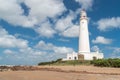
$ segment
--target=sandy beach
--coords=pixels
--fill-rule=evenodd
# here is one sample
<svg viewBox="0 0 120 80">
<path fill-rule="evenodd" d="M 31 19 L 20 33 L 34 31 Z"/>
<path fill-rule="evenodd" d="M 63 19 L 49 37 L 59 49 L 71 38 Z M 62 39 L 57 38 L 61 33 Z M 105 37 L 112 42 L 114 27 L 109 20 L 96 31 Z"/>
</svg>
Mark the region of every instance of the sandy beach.
<svg viewBox="0 0 120 80">
<path fill-rule="evenodd" d="M 103 67 L 105 68 L 90 66 L 38 66 L 36 67 L 40 68 L 40 70 L 30 71 L 8 71 L 0 72 L 0 80 L 120 80 L 120 68 L 107 68 Z"/>
</svg>

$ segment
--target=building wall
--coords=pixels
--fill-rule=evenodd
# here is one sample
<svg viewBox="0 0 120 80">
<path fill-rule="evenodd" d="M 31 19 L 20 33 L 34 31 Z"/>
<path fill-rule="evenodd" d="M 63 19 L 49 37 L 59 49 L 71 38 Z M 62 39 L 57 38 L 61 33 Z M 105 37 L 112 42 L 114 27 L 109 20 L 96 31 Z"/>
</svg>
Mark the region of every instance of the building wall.
<svg viewBox="0 0 120 80">
<path fill-rule="evenodd" d="M 69 60 L 78 60 L 78 54 L 77 53 L 73 53 L 71 54 L 67 54 L 67 58 L 63 58 L 62 60 L 64 61 Z"/>
<path fill-rule="evenodd" d="M 94 58 L 99 59 L 100 59 L 104 58 L 103 53 L 96 52 L 93 52 L 89 53 L 80 53 L 84 55 L 84 60 L 93 60 Z"/>
<path fill-rule="evenodd" d="M 82 59 L 87 60 L 99 59 L 103 59 L 104 57 L 103 53 L 96 52 L 93 52 L 89 53 L 84 53 L 76 54 L 78 53 L 67 54 L 67 58 L 63 58 L 62 60 L 64 61 L 69 60 L 84 60 Z M 78 59 L 78 57 L 79 55 L 83 55 L 85 57 L 81 59 Z M 80 57 L 79 56 L 79 58 L 80 58 Z"/>
</svg>

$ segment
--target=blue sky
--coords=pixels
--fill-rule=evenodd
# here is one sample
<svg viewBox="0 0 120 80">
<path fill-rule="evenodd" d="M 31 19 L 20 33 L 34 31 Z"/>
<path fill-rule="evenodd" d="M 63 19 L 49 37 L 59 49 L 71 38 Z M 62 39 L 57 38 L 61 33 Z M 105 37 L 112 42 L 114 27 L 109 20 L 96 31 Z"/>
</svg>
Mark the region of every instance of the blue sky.
<svg viewBox="0 0 120 80">
<path fill-rule="evenodd" d="M 54 60 L 65 57 L 67 53 L 77 52 L 78 50 L 78 43 L 79 25 L 80 11 L 81 9 L 85 9 L 89 18 L 89 24 L 88 24 L 90 36 L 90 43 L 91 51 L 99 51 L 104 53 L 105 57 L 105 58 L 109 58 L 120 57 L 120 36 L 119 38 L 120 32 L 120 8 L 119 10 L 120 4 L 119 6 L 120 1 L 119 0 L 113 1 L 115 0 L 0 0 L 1 5 L 0 6 L 0 63 L 1 65 L 5 64 L 22 65 L 20 64 L 27 65 L 33 65 L 38 63 L 39 62 Z"/>
</svg>

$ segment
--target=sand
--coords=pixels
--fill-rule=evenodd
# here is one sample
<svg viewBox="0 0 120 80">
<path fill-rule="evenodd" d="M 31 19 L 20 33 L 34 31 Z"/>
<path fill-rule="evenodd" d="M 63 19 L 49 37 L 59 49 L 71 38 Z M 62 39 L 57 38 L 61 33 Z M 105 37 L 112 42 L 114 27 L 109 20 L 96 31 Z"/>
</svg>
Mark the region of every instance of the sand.
<svg viewBox="0 0 120 80">
<path fill-rule="evenodd" d="M 105 68 L 90 66 L 40 66 L 38 67 L 42 69 L 38 71 L 8 71 L 0 72 L 0 80 L 120 80 L 120 68 Z"/>
</svg>

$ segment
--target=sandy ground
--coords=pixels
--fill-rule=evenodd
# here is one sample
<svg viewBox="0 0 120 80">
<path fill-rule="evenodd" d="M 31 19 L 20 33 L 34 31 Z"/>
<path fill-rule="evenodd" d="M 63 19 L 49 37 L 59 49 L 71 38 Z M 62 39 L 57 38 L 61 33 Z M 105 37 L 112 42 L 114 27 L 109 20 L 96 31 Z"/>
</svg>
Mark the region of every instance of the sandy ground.
<svg viewBox="0 0 120 80">
<path fill-rule="evenodd" d="M 43 68 L 42 70 L 38 71 L 10 71 L 0 72 L 0 80 L 120 80 L 120 68 L 103 68 L 91 66 L 41 66 L 38 68 Z"/>
</svg>

